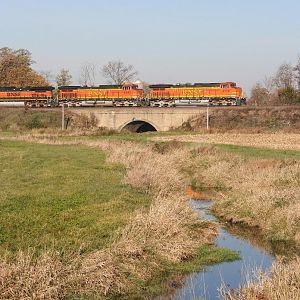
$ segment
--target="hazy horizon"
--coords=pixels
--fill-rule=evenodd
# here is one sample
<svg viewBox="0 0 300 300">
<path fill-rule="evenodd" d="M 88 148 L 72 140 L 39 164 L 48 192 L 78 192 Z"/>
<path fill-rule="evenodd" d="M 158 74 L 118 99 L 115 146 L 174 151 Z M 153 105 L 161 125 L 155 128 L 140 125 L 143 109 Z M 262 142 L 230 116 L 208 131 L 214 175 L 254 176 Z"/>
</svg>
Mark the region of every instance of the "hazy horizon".
<svg viewBox="0 0 300 300">
<path fill-rule="evenodd" d="M 67 0 L 63 1 L 12 0 L 1 1 L 2 14 L 0 23 L 1 47 L 20 48 L 28 49 L 37 63 L 33 67 L 38 71 L 49 71 L 54 75 L 62 68 L 69 69 L 73 77 L 73 84 L 79 84 L 80 66 L 86 62 L 93 62 L 100 67 L 109 61 L 119 59 L 128 64 L 132 64 L 139 73 L 138 78 L 150 83 L 206 82 L 235 81 L 249 93 L 250 88 L 257 82 L 274 73 L 280 64 L 284 62 L 295 64 L 300 50 L 300 20 L 298 16 L 300 9 L 300 2 L 295 0 L 279 1 L 266 0 L 262 1 L 255 0 L 245 3 L 235 0 L 209 2 L 205 1 L 154 0 L 150 2 L 113 0 L 108 3 L 104 1 L 88 0 L 84 2 Z M 98 71 L 97 83 L 102 83 L 106 81 Z"/>
</svg>

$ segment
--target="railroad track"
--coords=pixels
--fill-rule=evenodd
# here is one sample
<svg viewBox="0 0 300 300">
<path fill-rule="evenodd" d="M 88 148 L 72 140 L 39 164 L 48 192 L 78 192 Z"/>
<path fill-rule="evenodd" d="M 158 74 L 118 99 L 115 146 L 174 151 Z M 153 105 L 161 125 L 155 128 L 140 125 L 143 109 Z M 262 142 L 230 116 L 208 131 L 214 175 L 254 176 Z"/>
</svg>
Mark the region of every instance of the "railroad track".
<svg viewBox="0 0 300 300">
<path fill-rule="evenodd" d="M 228 110 L 246 110 L 250 109 L 255 110 L 278 109 L 284 109 L 288 108 L 290 109 L 294 108 L 296 109 L 300 109 L 300 105 L 284 106 L 261 106 L 257 107 L 253 106 L 249 106 L 244 106 L 191 106 L 169 107 L 147 107 L 149 106 L 143 107 L 65 107 L 66 110 L 106 110 L 155 110 L 159 111 L 182 110 L 188 110 L 195 109 L 195 111 L 199 110 L 199 111 L 208 109 L 211 110 L 221 109 Z M 30 108 L 22 106 L 0 106 L 0 110 L 11 109 L 17 110 L 36 111 L 61 111 L 62 107 L 32 107 Z"/>
</svg>

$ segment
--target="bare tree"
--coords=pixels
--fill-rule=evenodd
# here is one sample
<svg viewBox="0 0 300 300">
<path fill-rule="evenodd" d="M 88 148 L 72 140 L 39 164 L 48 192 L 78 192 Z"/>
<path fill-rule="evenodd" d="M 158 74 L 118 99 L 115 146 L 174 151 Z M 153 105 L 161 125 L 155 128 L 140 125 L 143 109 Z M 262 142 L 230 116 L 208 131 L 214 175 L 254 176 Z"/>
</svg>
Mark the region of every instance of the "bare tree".
<svg viewBox="0 0 300 300">
<path fill-rule="evenodd" d="M 287 63 L 283 63 L 278 69 L 276 74 L 274 78 L 274 83 L 276 86 L 276 87 L 280 89 L 285 88 L 293 87 L 295 79 L 292 65 Z"/>
<path fill-rule="evenodd" d="M 96 66 L 95 64 L 91 62 L 86 62 L 88 63 L 85 63 L 81 66 L 80 77 L 79 81 L 81 85 L 86 86 L 95 86 L 96 76 Z"/>
<path fill-rule="evenodd" d="M 300 90 L 300 55 L 298 55 L 298 60 L 296 65 L 293 70 L 296 72 L 296 77 L 295 75 L 296 79 L 299 92 Z"/>
<path fill-rule="evenodd" d="M 264 80 L 262 82 L 262 86 L 268 90 L 270 94 L 271 93 L 275 91 L 274 90 L 276 89 L 275 83 L 274 81 L 275 81 L 273 76 L 265 76 Z"/>
<path fill-rule="evenodd" d="M 135 71 L 133 66 L 131 65 L 127 65 L 120 60 L 116 61 L 111 61 L 104 65 L 102 69 L 102 73 L 109 83 L 113 84 L 117 84 L 119 85 L 123 84 L 127 82 L 132 82 L 135 78 L 138 73 L 139 72 Z"/>
<path fill-rule="evenodd" d="M 45 79 L 45 81 L 49 83 L 52 82 L 54 76 L 53 75 L 51 72 L 52 71 L 40 71 L 40 73 Z"/>
<path fill-rule="evenodd" d="M 56 78 L 56 82 L 57 86 L 66 86 L 71 84 L 72 75 L 68 72 L 70 71 L 66 69 L 61 69 L 61 71 L 57 74 Z"/>
<path fill-rule="evenodd" d="M 251 92 L 251 96 L 249 102 L 250 105 L 259 106 L 263 106 L 270 105 L 272 101 L 272 95 L 268 89 L 260 83 L 256 83 L 256 85 L 252 88 Z"/>
</svg>

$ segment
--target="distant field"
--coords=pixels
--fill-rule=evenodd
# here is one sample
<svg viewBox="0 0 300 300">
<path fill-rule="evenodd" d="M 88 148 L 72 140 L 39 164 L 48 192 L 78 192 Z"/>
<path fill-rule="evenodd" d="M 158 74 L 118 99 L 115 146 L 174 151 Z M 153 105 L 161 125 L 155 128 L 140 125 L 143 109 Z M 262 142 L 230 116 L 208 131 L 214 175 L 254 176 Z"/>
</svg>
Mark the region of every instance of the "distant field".
<svg viewBox="0 0 300 300">
<path fill-rule="evenodd" d="M 275 149 L 286 150 L 295 150 L 300 151 L 300 134 L 290 133 L 278 133 L 274 134 L 270 133 L 252 134 L 226 133 L 216 133 L 214 134 L 202 134 L 194 135 L 175 136 L 166 137 L 168 136 L 152 138 L 154 140 L 165 141 L 169 141 L 174 140 L 182 142 L 189 142 L 211 144 L 233 145 L 254 147 Z"/>
<path fill-rule="evenodd" d="M 0 253 L 5 250 L 14 251 L 21 249 L 25 250 L 31 247 L 38 249 L 49 249 L 73 251 L 77 250 L 82 246 L 84 250 L 88 251 L 101 248 L 109 243 L 111 235 L 118 228 L 128 222 L 129 215 L 138 208 L 147 206 L 150 201 L 148 196 L 133 189 L 129 186 L 121 183 L 124 172 L 124 167 L 114 164 L 106 164 L 105 159 L 105 153 L 98 149 L 93 149 L 81 146 L 63 146 L 32 144 L 23 142 L 0 141 L 0 233 Z"/>
</svg>

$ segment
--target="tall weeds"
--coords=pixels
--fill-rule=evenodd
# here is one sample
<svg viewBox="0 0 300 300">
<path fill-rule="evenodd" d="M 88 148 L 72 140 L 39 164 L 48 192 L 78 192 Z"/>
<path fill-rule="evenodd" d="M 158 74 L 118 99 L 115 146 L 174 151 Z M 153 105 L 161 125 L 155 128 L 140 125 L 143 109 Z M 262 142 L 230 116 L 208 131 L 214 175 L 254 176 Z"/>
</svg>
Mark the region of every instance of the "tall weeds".
<svg viewBox="0 0 300 300">
<path fill-rule="evenodd" d="M 0 258 L 0 294 L 1 299 L 59 299 L 65 294 L 65 280 L 68 276 L 72 267 L 64 265 L 54 253 L 43 252 L 38 258 L 34 257 L 34 251 L 25 252 L 19 252 L 13 262 L 7 258 Z"/>
<path fill-rule="evenodd" d="M 296 300 L 300 299 L 300 262 L 299 258 L 297 258 L 289 263 L 285 263 L 281 261 L 274 263 L 271 269 L 270 274 L 266 274 L 257 270 L 255 276 L 250 276 L 253 278 L 248 281 L 246 285 L 240 289 L 227 292 L 222 290 L 222 296 L 224 300 L 251 300 L 255 299 L 264 300 Z"/>
<path fill-rule="evenodd" d="M 300 164 L 298 161 L 289 159 L 273 159 L 247 158 L 231 154 L 218 151 L 212 148 L 209 152 L 200 149 L 193 162 L 191 167 L 194 171 L 194 181 L 198 183 L 203 189 L 212 190 L 217 193 L 214 208 L 217 214 L 233 222 L 241 222 L 251 226 L 258 226 L 267 237 L 271 240 L 292 240 L 300 243 L 300 205 L 298 200 L 300 199 Z"/>
</svg>

